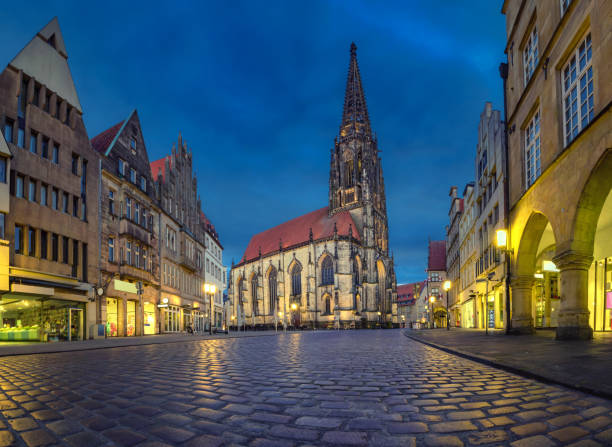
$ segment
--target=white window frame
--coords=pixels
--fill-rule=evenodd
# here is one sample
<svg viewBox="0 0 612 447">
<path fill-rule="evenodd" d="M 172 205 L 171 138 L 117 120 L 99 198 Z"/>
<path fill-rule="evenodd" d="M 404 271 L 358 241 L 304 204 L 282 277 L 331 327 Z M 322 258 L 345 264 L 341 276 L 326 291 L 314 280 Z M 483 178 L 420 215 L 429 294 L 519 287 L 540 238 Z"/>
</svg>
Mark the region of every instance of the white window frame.
<svg viewBox="0 0 612 447">
<path fill-rule="evenodd" d="M 594 89 L 592 59 L 592 44 L 590 30 L 575 48 L 561 72 L 563 107 L 562 111 L 565 147 L 572 142 L 581 131 L 594 119 Z"/>
<path fill-rule="evenodd" d="M 525 158 L 524 162 L 525 170 L 525 181 L 526 189 L 530 187 L 541 174 L 541 164 L 540 160 L 541 156 L 541 139 L 540 135 L 541 125 L 541 114 L 539 106 L 538 108 L 534 113 L 524 131 L 524 138 Z"/>
<path fill-rule="evenodd" d="M 114 253 L 114 238 L 110 237 L 111 238 L 108 238 L 109 260 L 110 262 L 114 262 L 115 258 Z"/>
<path fill-rule="evenodd" d="M 538 37 L 537 28 L 535 24 L 530 32 L 529 36 L 524 48 L 523 53 L 523 62 L 524 84 L 526 86 L 532 77 L 534 73 L 539 60 L 538 45 Z"/>
<path fill-rule="evenodd" d="M 567 10 L 572 2 L 572 0 L 560 0 L 560 5 L 561 17 L 564 15 Z"/>
</svg>

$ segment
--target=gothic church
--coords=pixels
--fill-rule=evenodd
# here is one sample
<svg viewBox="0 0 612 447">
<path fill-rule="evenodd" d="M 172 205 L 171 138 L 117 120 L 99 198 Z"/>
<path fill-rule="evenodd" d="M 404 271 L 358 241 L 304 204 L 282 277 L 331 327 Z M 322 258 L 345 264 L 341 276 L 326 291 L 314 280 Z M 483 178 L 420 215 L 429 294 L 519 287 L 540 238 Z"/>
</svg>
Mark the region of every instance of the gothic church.
<svg viewBox="0 0 612 447">
<path fill-rule="evenodd" d="M 249 327 L 292 327 L 296 328 L 397 326 L 396 281 L 392 259 L 389 255 L 388 240 L 388 223 L 382 166 L 376 137 L 372 133 L 356 55 L 356 47 L 353 42 L 350 51 L 350 60 L 342 120 L 339 134 L 331 151 L 328 206 L 311 212 L 255 235 L 251 239 L 242 258 L 231 270 L 229 289 L 232 325 L 245 325 Z"/>
</svg>

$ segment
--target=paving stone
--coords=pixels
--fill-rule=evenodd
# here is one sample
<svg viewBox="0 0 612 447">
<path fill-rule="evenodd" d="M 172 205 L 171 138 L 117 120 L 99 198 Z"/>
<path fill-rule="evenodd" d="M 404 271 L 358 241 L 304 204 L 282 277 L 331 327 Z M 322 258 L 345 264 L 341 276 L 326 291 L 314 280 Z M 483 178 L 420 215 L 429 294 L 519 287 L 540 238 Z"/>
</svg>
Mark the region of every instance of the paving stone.
<svg viewBox="0 0 612 447">
<path fill-rule="evenodd" d="M 509 437 L 506 431 L 502 430 L 486 430 L 484 431 L 472 432 L 468 435 L 468 439 L 469 445 L 476 445 L 497 444 L 506 441 Z"/>
<path fill-rule="evenodd" d="M 42 429 L 33 430 L 21 433 L 21 436 L 23 440 L 28 447 L 35 447 L 51 445 L 57 443 L 57 439 L 52 435 L 48 432 Z"/>
<path fill-rule="evenodd" d="M 425 444 L 429 447 L 463 447 L 464 443 L 456 436 L 448 435 L 428 435 L 424 437 Z"/>
<path fill-rule="evenodd" d="M 6 430 L 0 430 L 0 447 L 7 447 L 15 445 L 15 439 L 13 435 L 10 431 Z"/>
<path fill-rule="evenodd" d="M 427 425 L 422 422 L 394 422 L 386 424 L 388 432 L 392 434 L 405 434 L 424 433 L 429 431 Z"/>
<path fill-rule="evenodd" d="M 46 424 L 46 428 L 55 434 L 56 436 L 63 437 L 79 432 L 83 430 L 82 426 L 76 422 L 68 420 L 60 420 L 52 422 Z"/>
<path fill-rule="evenodd" d="M 482 411 L 478 410 L 473 410 L 471 411 L 452 411 L 447 413 L 447 417 L 452 420 L 467 420 L 471 419 L 482 418 L 486 416 Z"/>
<path fill-rule="evenodd" d="M 593 440 L 589 439 L 585 439 L 585 440 L 578 441 L 574 443 L 568 445 L 567 447 L 602 447 L 602 444 Z"/>
<path fill-rule="evenodd" d="M 185 447 L 221 447 L 224 443 L 224 439 L 220 437 L 211 435 L 201 435 L 194 438 L 185 444 Z"/>
<path fill-rule="evenodd" d="M 540 410 L 531 410 L 529 411 L 525 411 L 517 413 L 513 416 L 524 422 L 527 422 L 540 419 L 544 419 L 551 416 L 550 413 Z"/>
<path fill-rule="evenodd" d="M 324 433 L 322 440 L 324 442 L 337 445 L 367 445 L 367 434 L 364 432 L 356 432 L 334 431 L 328 431 Z"/>
<path fill-rule="evenodd" d="M 295 422 L 296 425 L 300 425 L 321 428 L 336 428 L 340 426 L 342 422 L 342 419 L 332 418 L 321 418 L 308 416 L 299 417 Z"/>
<path fill-rule="evenodd" d="M 38 428 L 38 424 L 33 418 L 27 417 L 22 417 L 24 418 L 9 419 L 8 422 L 12 429 L 19 432 L 36 428 Z"/>
<path fill-rule="evenodd" d="M 563 443 L 567 443 L 575 440 L 588 434 L 588 432 L 582 428 L 575 426 L 571 426 L 550 432 L 549 435 Z"/>
<path fill-rule="evenodd" d="M 581 416 L 577 414 L 567 414 L 565 415 L 559 416 L 548 420 L 547 422 L 552 425 L 558 427 L 562 427 L 574 423 L 584 420 Z"/>
<path fill-rule="evenodd" d="M 431 431 L 441 433 L 448 433 L 455 432 L 476 430 L 477 428 L 472 422 L 468 421 L 455 421 L 451 422 L 446 422 L 431 424 L 430 429 Z"/>
<path fill-rule="evenodd" d="M 580 423 L 581 426 L 589 430 L 594 431 L 607 427 L 612 427 L 612 418 L 605 416 L 598 416 L 594 418 Z"/>
<path fill-rule="evenodd" d="M 554 447 L 558 444 L 546 437 L 542 435 L 539 435 L 525 438 L 515 441 L 510 444 L 513 447 Z"/>
<path fill-rule="evenodd" d="M 94 432 L 86 431 L 82 431 L 84 432 L 77 433 L 64 438 L 64 442 L 73 447 L 95 447 L 103 445 L 107 443 L 100 435 Z"/>
<path fill-rule="evenodd" d="M 310 429 L 302 428 L 296 428 L 285 425 L 276 425 L 270 428 L 269 433 L 275 436 L 284 438 L 288 438 L 301 441 L 313 441 L 319 438 L 320 435 L 318 431 Z"/>
<path fill-rule="evenodd" d="M 125 429 L 112 429 L 104 432 L 103 435 L 107 438 L 114 442 L 116 445 L 129 447 L 145 441 L 146 437 L 142 435 L 131 430 Z"/>
<path fill-rule="evenodd" d="M 194 436 L 193 432 L 176 427 L 168 426 L 156 426 L 148 430 L 153 434 L 166 441 L 173 443 L 179 443 L 184 442 L 188 440 Z"/>
</svg>

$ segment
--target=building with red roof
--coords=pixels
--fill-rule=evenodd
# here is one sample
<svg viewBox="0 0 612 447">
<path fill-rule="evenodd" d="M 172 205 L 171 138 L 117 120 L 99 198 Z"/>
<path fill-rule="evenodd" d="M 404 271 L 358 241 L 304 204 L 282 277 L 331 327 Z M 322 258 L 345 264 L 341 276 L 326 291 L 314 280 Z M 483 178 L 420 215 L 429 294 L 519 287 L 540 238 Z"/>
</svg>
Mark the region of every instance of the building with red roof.
<svg viewBox="0 0 612 447">
<path fill-rule="evenodd" d="M 352 43 L 341 126 L 331 154 L 328 205 L 289 220 L 252 236 L 240 260 L 231 267 L 229 294 L 235 323 L 263 327 L 281 324 L 297 327 L 308 327 L 398 325 L 395 272 L 388 245 L 388 225 L 383 174 L 377 139 L 372 132 L 356 55 L 356 46 Z M 159 175 L 163 176 L 163 168 L 158 165 Z"/>
</svg>

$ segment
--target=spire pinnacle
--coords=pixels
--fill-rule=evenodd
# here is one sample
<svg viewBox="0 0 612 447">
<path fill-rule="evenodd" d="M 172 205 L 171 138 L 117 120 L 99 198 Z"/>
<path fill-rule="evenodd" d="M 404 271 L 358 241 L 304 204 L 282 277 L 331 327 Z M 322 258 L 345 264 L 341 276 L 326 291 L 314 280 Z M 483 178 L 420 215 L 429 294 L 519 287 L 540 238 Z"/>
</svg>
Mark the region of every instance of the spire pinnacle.
<svg viewBox="0 0 612 447">
<path fill-rule="evenodd" d="M 356 53 L 357 47 L 353 41 L 350 47 L 350 59 L 345 96 L 343 115 L 340 130 L 340 137 L 344 137 L 358 135 L 367 135 L 371 136 L 371 131 L 368 113 L 359 70 Z"/>
</svg>

